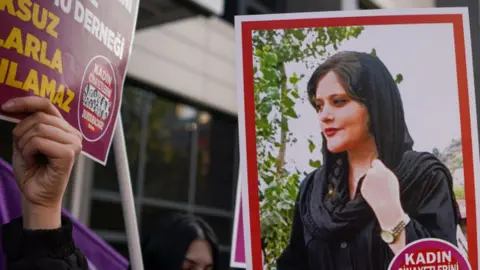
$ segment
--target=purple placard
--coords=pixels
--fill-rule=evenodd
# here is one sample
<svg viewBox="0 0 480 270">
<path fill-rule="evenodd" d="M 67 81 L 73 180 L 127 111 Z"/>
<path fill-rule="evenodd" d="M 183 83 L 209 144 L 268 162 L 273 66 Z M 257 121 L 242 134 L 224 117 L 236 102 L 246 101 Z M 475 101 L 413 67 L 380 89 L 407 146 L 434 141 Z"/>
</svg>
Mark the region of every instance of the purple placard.
<svg viewBox="0 0 480 270">
<path fill-rule="evenodd" d="M 83 133 L 83 150 L 86 155 L 98 162 L 105 164 L 113 136 L 122 98 L 123 85 L 132 45 L 138 7 L 138 0 L 85 1 L 73 0 L 36 0 L 24 1 L 8 0 L 1 3 L 0 8 L 0 105 L 12 98 L 30 95 L 35 95 L 49 98 L 71 125 Z M 24 117 L 10 115 L 0 111 L 0 118 L 16 122 Z"/>
</svg>

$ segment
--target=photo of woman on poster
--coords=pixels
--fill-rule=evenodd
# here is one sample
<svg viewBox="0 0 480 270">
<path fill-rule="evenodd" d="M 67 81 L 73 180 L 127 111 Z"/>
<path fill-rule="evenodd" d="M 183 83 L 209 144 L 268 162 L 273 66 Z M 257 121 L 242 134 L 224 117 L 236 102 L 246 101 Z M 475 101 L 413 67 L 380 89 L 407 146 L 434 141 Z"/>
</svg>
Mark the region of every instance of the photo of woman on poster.
<svg viewBox="0 0 480 270">
<path fill-rule="evenodd" d="M 302 181 L 295 205 L 289 243 L 277 261 L 277 270 L 319 269 L 323 270 L 350 269 L 363 270 L 386 269 L 397 252 L 413 241 L 426 238 L 440 238 L 457 246 L 457 226 L 461 217 L 456 203 L 451 172 L 433 153 L 413 150 L 414 141 L 409 132 L 405 119 L 402 98 L 394 78 L 380 58 L 364 52 L 342 51 L 331 56 L 314 70 L 307 83 L 308 98 L 317 113 L 322 133 L 322 166 L 312 172 Z"/>
</svg>

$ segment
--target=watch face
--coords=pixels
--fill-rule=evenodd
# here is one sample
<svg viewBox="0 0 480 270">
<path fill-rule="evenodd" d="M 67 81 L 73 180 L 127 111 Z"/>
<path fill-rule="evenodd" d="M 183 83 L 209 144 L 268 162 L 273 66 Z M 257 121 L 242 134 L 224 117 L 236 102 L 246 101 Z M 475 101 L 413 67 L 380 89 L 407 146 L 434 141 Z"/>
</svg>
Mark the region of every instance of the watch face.
<svg viewBox="0 0 480 270">
<path fill-rule="evenodd" d="M 387 231 L 383 231 L 382 230 L 381 235 L 382 240 L 388 244 L 392 243 L 394 241 L 394 237 L 393 234 Z"/>
</svg>

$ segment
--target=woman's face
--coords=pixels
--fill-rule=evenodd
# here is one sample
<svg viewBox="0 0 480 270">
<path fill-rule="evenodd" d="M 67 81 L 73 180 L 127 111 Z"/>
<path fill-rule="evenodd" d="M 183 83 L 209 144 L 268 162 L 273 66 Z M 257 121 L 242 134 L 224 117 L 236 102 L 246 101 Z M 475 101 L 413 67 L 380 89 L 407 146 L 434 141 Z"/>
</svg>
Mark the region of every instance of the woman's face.
<svg viewBox="0 0 480 270">
<path fill-rule="evenodd" d="M 182 267 L 182 270 L 213 270 L 213 264 L 212 251 L 209 243 L 205 240 L 196 240 L 192 242 L 192 243 L 186 253 Z"/>
<path fill-rule="evenodd" d="M 318 82 L 316 92 L 316 98 L 315 102 L 317 111 L 321 124 L 322 131 L 327 141 L 327 147 L 330 152 L 334 153 L 338 153 L 346 151 L 350 151 L 360 146 L 373 141 L 368 129 L 368 111 L 362 104 L 352 99 L 347 93 L 337 75 L 333 72 L 329 72 Z"/>
</svg>

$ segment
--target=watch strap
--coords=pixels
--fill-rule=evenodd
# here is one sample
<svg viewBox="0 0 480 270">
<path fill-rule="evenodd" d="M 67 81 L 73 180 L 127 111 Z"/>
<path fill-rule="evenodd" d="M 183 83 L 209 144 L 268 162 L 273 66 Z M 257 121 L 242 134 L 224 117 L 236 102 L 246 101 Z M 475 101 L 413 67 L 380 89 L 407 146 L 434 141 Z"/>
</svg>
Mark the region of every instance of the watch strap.
<svg viewBox="0 0 480 270">
<path fill-rule="evenodd" d="M 397 238 L 400 234 L 410 222 L 410 218 L 406 213 L 403 218 L 393 229 L 389 230 L 388 231 L 395 237 L 393 238 Z"/>
</svg>

